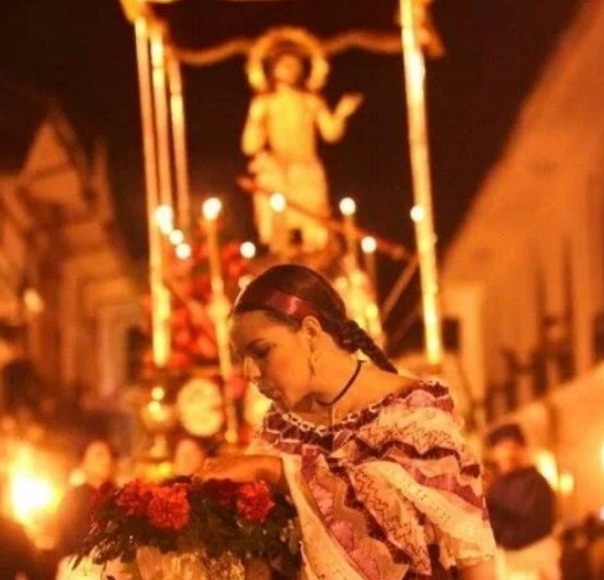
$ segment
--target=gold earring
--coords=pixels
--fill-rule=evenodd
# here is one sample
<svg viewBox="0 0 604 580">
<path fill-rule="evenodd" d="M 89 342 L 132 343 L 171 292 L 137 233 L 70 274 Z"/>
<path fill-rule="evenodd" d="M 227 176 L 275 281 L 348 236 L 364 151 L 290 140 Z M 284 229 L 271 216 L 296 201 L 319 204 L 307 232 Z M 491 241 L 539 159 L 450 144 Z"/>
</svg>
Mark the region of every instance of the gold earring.
<svg viewBox="0 0 604 580">
<path fill-rule="evenodd" d="M 318 353 L 316 350 L 312 350 L 309 359 L 309 367 L 311 376 L 315 376 L 316 372 L 316 368 Z"/>
</svg>

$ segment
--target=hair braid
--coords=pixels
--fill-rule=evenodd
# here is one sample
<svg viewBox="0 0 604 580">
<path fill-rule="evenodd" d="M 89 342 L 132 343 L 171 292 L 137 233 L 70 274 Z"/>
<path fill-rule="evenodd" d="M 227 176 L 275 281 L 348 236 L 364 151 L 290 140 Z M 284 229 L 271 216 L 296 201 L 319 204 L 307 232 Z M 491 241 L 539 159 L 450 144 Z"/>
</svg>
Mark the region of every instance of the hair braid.
<svg viewBox="0 0 604 580">
<path fill-rule="evenodd" d="M 342 325 L 338 333 L 339 343 L 342 348 L 350 352 L 360 350 L 367 355 L 374 364 L 385 371 L 397 374 L 398 372 L 395 366 L 389 360 L 383 351 L 376 344 L 363 328 L 361 328 L 354 320 L 346 320 Z"/>
</svg>

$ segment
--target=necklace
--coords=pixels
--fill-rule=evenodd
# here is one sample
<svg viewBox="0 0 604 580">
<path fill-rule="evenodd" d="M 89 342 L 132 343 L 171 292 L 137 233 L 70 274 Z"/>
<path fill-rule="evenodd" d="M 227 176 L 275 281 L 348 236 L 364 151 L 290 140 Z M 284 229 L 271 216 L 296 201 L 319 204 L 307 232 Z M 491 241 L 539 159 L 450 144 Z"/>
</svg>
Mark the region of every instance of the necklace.
<svg viewBox="0 0 604 580">
<path fill-rule="evenodd" d="M 334 420 L 334 406 L 342 399 L 352 386 L 356 380 L 361 370 L 363 364 L 361 360 L 357 360 L 356 367 L 353 373 L 334 399 L 327 403 L 323 402 L 317 400 L 316 403 L 320 406 L 327 408 L 328 406 L 330 409 L 330 421 L 333 426 Z"/>
</svg>

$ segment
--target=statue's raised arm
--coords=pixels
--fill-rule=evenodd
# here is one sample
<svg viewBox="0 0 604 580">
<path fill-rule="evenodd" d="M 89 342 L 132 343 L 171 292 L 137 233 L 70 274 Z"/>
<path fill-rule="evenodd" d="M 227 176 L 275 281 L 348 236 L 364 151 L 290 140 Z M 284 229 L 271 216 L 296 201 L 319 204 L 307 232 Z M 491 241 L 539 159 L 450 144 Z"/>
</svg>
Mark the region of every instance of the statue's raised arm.
<svg viewBox="0 0 604 580">
<path fill-rule="evenodd" d="M 317 120 L 318 127 L 322 137 L 327 142 L 334 143 L 340 140 L 344 135 L 346 131 L 348 118 L 354 114 L 362 104 L 363 96 L 359 94 L 344 94 L 341 98 L 332 113 L 325 104 L 322 108 Z"/>
</svg>

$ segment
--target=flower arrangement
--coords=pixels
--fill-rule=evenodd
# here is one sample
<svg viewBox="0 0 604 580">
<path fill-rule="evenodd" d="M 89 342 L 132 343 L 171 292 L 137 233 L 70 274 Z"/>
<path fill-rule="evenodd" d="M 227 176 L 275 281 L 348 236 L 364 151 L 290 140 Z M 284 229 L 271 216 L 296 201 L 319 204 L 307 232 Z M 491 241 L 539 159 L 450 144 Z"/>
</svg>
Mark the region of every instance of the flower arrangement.
<svg viewBox="0 0 604 580">
<path fill-rule="evenodd" d="M 191 240 L 192 256 L 185 260 L 178 259 L 172 251 L 168 256 L 167 283 L 172 295 L 172 301 L 170 317 L 171 341 L 171 353 L 165 366 L 174 372 L 185 372 L 200 366 L 210 366 L 216 362 L 218 356 L 214 323 L 209 309 L 212 298 L 211 282 L 208 264 L 207 245 L 203 238 Z M 233 300 L 240 289 L 239 283 L 242 278 L 250 273 L 248 262 L 240 255 L 238 242 L 232 241 L 221 244 L 220 252 L 220 260 L 226 294 Z M 143 355 L 141 371 L 144 377 L 152 375 L 156 372 L 150 347 Z M 151 296 L 147 296 L 142 305 L 148 314 L 148 333 L 150 338 Z"/>
<path fill-rule="evenodd" d="M 285 496 L 262 481 L 238 483 L 227 480 L 212 480 L 204 481 L 188 478 L 181 478 L 168 483 L 158 484 L 134 480 L 120 488 L 101 490 L 93 508 L 90 529 L 82 545 L 76 564 L 86 557 L 90 557 L 95 564 L 105 564 L 112 561 L 135 562 L 139 550 L 151 548 L 163 555 L 172 556 L 194 557 L 208 570 L 212 570 L 212 562 L 227 558 L 242 562 L 249 559 L 264 560 L 284 578 L 294 578 L 300 569 L 299 538 L 295 524 L 295 509 Z"/>
</svg>

